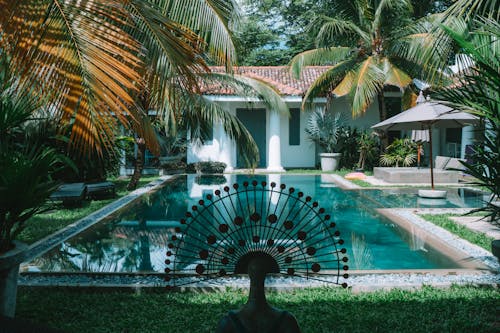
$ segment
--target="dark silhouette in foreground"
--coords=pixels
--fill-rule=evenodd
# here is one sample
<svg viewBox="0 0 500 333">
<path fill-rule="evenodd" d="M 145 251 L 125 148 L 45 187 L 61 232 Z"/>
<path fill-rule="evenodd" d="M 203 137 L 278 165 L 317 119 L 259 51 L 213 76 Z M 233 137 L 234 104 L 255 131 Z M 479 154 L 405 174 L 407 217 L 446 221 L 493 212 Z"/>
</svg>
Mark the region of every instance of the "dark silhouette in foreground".
<svg viewBox="0 0 500 333">
<path fill-rule="evenodd" d="M 231 311 L 221 319 L 218 325 L 216 333 L 299 333 L 301 332 L 295 317 L 290 313 L 270 306 L 266 301 L 264 282 L 267 273 L 275 273 L 279 272 L 279 268 L 275 260 L 270 255 L 260 252 L 256 252 L 249 260 L 247 270 L 250 280 L 250 289 L 248 301 L 239 311 Z M 244 270 L 239 273 L 246 273 Z"/>
</svg>

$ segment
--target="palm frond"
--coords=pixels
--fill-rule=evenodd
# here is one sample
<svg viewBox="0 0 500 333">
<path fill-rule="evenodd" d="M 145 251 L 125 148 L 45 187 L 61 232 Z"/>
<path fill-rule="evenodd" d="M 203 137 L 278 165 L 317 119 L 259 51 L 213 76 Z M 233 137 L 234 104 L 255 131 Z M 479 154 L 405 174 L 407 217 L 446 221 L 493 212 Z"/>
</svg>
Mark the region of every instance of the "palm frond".
<svg viewBox="0 0 500 333">
<path fill-rule="evenodd" d="M 381 26 L 382 21 L 384 12 L 389 11 L 404 13 L 403 12 L 409 13 L 413 11 L 412 6 L 410 0 L 381 0 L 378 4 L 373 17 L 372 32 L 378 30 Z"/>
<path fill-rule="evenodd" d="M 199 126 L 207 126 L 211 128 L 212 124 L 221 124 L 226 134 L 235 141 L 237 148 L 244 160 L 244 164 L 249 167 L 255 167 L 258 163 L 259 154 L 257 146 L 251 135 L 245 127 L 236 116 L 224 109 L 220 104 L 213 102 L 201 95 L 191 95 L 186 97 L 180 125 L 191 132 L 191 140 L 193 143 L 200 142 L 203 131 Z"/>
<path fill-rule="evenodd" d="M 384 81 L 384 72 L 381 70 L 376 62 L 374 57 L 369 57 L 356 67 L 354 81 L 351 89 L 350 96 L 352 103 L 352 113 L 353 117 L 359 116 L 365 112 L 374 100 L 378 93 L 382 90 Z"/>
<path fill-rule="evenodd" d="M 11 2 L 6 5 L 9 15 L 2 15 L 0 23 L 2 31 L 1 48 L 9 54 L 13 70 L 20 78 L 20 87 L 27 89 L 37 89 L 41 96 L 49 96 L 54 109 L 60 109 L 62 122 L 72 122 L 71 147 L 84 153 L 93 150 L 100 151 L 112 135 L 111 124 L 116 121 L 111 115 L 114 114 L 123 124 L 127 122 L 126 117 L 131 116 L 133 120 L 138 118 L 137 111 L 133 109 L 134 100 L 131 94 L 137 90 L 137 83 L 142 79 L 139 71 L 140 61 L 137 55 L 140 45 L 122 28 L 129 24 L 128 15 L 119 0 L 101 1 L 67 1 L 54 0 L 42 2 L 26 1 Z"/>
<path fill-rule="evenodd" d="M 385 78 L 384 85 L 391 85 L 397 87 L 402 91 L 409 85 L 412 83 L 412 78 L 405 72 L 399 68 L 392 64 L 388 58 L 384 58 L 382 61 L 382 69 L 384 73 Z"/>
<path fill-rule="evenodd" d="M 475 18 L 473 17 L 480 16 L 487 17 L 494 20 L 498 21 L 500 18 L 499 13 L 500 3 L 496 0 L 458 0 L 448 8 L 446 12 L 446 16 L 463 17 L 466 19 Z"/>
<path fill-rule="evenodd" d="M 231 65 L 235 60 L 235 48 L 231 36 L 229 25 L 231 21 L 238 20 L 237 3 L 233 0 L 158 0 L 159 6 L 165 9 L 164 13 L 166 16 L 197 33 L 208 45 L 208 51 L 212 56 L 213 60 L 222 65 Z"/>
<path fill-rule="evenodd" d="M 351 91 L 356 75 L 353 71 L 349 71 L 344 77 L 340 83 L 335 87 L 332 92 L 337 96 L 342 96 L 346 95 Z"/>
<path fill-rule="evenodd" d="M 218 81 L 231 86 L 235 90 L 237 95 L 249 97 L 254 97 L 259 99 L 266 105 L 269 110 L 278 112 L 285 115 L 289 116 L 289 110 L 287 105 L 279 93 L 277 89 L 263 81 L 257 79 L 235 74 L 231 75 L 227 74 L 223 74 L 211 73 L 202 77 L 206 79 L 208 78 L 213 81 Z"/>
<path fill-rule="evenodd" d="M 305 66 L 318 65 L 329 65 L 333 66 L 348 59 L 352 54 L 353 50 L 348 47 L 332 47 L 330 48 L 325 48 L 315 49 L 307 51 L 300 53 L 293 58 L 289 64 L 291 73 L 295 78 L 299 78 L 302 70 Z"/>
<path fill-rule="evenodd" d="M 345 36 L 351 38 L 349 39 L 357 41 L 360 39 L 367 45 L 371 44 L 371 35 L 351 21 L 338 18 L 332 18 L 324 16 L 321 16 L 312 23 L 315 25 L 322 25 L 316 37 L 316 45 L 319 47 L 324 47 L 331 44 L 334 40 Z"/>
<path fill-rule="evenodd" d="M 327 96 L 332 90 L 352 68 L 356 64 L 357 60 L 355 59 L 349 59 L 344 61 L 337 64 L 320 75 L 311 85 L 308 89 L 303 98 L 302 106 L 303 110 L 311 102 L 314 97 L 321 96 Z"/>
</svg>

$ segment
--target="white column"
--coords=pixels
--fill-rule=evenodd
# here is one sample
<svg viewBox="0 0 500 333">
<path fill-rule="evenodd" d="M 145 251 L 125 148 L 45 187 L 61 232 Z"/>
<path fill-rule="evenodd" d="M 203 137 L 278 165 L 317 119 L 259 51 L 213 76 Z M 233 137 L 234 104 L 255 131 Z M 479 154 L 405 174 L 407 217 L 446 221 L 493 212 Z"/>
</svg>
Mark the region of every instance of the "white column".
<svg viewBox="0 0 500 333">
<path fill-rule="evenodd" d="M 467 126 L 462 128 L 461 150 L 460 158 L 465 160 L 465 154 L 466 146 L 472 144 L 473 144 L 474 134 L 474 127 L 472 126 Z"/>
<path fill-rule="evenodd" d="M 280 130 L 280 114 L 274 111 L 270 111 L 269 116 L 269 131 L 268 154 L 268 163 L 267 170 L 270 171 L 284 171 L 284 170 L 281 164 L 281 153 Z"/>
<path fill-rule="evenodd" d="M 219 146 L 219 161 L 226 163 L 226 167 L 225 171 L 232 171 L 234 168 L 232 154 L 232 140 L 228 136 L 224 130 L 223 126 L 219 123 L 216 128 L 215 132 L 218 138 Z"/>
<path fill-rule="evenodd" d="M 268 187 L 270 191 L 271 189 L 271 184 L 272 182 L 276 183 L 276 187 L 273 189 L 277 192 L 273 192 L 273 194 L 270 198 L 271 203 L 273 207 L 277 205 L 279 196 L 278 192 L 281 184 L 281 174 L 269 174 L 268 177 Z"/>
</svg>

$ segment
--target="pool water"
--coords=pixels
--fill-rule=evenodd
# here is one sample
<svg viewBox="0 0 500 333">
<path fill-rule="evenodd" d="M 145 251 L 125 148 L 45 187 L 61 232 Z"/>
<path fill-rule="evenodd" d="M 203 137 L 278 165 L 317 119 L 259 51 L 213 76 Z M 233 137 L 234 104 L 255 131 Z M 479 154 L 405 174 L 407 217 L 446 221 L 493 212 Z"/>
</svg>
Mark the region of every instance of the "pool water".
<svg viewBox="0 0 500 333">
<path fill-rule="evenodd" d="M 32 262 L 31 267 L 39 271 L 58 272 L 162 272 L 165 267 L 166 252 L 170 237 L 175 233 L 174 229 L 186 212 L 203 197 L 218 188 L 247 180 L 254 180 L 281 183 L 292 186 L 310 196 L 331 215 L 345 241 L 351 269 L 367 270 L 460 268 L 459 265 L 429 246 L 417 235 L 412 235 L 378 213 L 376 208 L 396 208 L 427 207 L 441 208 L 460 207 L 478 207 L 482 205 L 482 198 L 480 194 L 462 189 L 449 189 L 447 200 L 430 201 L 423 200 L 416 195 L 417 189 L 351 190 L 342 190 L 323 176 L 299 175 L 268 175 L 248 176 L 244 175 L 204 176 L 189 175 L 175 177 L 157 191 L 143 196 L 117 213 L 107 218 L 63 243 Z"/>
</svg>

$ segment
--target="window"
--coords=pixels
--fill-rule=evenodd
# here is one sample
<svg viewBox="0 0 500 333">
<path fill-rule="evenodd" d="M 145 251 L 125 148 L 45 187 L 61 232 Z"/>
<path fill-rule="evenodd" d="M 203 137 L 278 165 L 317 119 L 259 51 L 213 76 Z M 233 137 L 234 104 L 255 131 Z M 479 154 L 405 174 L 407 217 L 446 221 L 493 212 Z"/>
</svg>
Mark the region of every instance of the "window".
<svg viewBox="0 0 500 333">
<path fill-rule="evenodd" d="M 291 146 L 295 146 L 300 145 L 300 109 L 296 108 L 297 109 L 290 109 L 289 128 L 289 145 Z"/>
<path fill-rule="evenodd" d="M 401 113 L 402 109 L 401 97 L 384 97 L 384 100 L 387 114 L 387 118 L 389 118 L 398 114 Z M 388 138 L 388 142 L 391 143 L 397 138 L 401 138 L 401 131 L 388 131 L 387 134 Z"/>
</svg>

